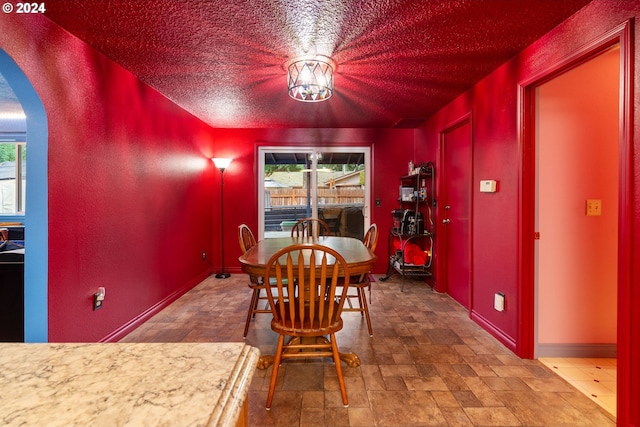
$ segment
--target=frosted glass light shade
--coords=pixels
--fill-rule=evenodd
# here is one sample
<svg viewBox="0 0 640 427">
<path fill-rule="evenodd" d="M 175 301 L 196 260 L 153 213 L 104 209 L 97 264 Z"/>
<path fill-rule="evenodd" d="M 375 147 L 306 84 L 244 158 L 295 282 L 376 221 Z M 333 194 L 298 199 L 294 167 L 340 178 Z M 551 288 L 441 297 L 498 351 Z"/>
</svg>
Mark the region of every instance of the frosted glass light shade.
<svg viewBox="0 0 640 427">
<path fill-rule="evenodd" d="M 219 170 L 223 171 L 228 167 L 232 160 L 231 158 L 212 158 L 212 160 L 215 165 Z"/>
</svg>

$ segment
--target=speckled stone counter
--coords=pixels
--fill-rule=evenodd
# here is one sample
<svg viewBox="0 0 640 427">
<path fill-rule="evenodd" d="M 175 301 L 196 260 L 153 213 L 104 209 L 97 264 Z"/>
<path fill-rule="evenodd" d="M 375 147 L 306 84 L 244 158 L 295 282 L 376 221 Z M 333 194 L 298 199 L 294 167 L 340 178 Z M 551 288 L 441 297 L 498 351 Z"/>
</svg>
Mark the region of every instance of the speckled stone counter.
<svg viewBox="0 0 640 427">
<path fill-rule="evenodd" d="M 0 426 L 235 426 L 241 417 L 248 390 L 259 356 L 259 351 L 242 343 L 118 343 L 85 344 L 0 344 Z"/>
</svg>

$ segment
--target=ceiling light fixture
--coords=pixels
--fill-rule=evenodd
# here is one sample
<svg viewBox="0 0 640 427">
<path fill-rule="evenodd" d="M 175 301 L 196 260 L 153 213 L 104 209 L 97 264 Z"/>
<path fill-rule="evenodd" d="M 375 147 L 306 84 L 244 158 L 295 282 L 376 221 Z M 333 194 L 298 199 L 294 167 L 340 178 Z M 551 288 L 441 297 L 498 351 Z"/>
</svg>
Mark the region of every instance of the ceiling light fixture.
<svg viewBox="0 0 640 427">
<path fill-rule="evenodd" d="M 304 102 L 318 102 L 327 100 L 332 96 L 334 87 L 333 73 L 334 63 L 330 58 L 322 56 L 318 56 L 310 58 L 296 58 L 287 63 L 288 79 L 288 92 L 290 97 L 296 100 Z"/>
</svg>

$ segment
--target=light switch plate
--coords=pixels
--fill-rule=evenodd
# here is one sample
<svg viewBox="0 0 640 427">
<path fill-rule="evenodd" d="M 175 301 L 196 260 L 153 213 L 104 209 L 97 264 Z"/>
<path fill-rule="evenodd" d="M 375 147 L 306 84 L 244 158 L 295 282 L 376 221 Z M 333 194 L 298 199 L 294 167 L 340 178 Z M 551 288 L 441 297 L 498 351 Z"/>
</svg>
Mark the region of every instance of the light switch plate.
<svg viewBox="0 0 640 427">
<path fill-rule="evenodd" d="M 598 199 L 587 199 L 586 202 L 586 215 L 589 216 L 601 216 L 602 214 L 602 200 Z"/>
</svg>

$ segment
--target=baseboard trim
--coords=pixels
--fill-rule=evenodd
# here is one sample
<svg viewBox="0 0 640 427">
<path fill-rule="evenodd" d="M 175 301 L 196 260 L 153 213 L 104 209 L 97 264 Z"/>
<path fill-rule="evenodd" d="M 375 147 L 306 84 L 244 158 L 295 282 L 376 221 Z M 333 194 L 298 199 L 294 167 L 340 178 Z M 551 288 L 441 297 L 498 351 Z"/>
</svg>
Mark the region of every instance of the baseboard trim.
<svg viewBox="0 0 640 427">
<path fill-rule="evenodd" d="M 510 350 L 517 355 L 516 348 L 516 343 L 514 338 L 506 334 L 501 330 L 497 328 L 494 324 L 490 322 L 483 316 L 476 311 L 472 310 L 471 309 L 470 318 L 474 321 Z"/>
<path fill-rule="evenodd" d="M 558 344 L 541 344 L 539 343 L 537 347 L 537 357 L 561 357 L 584 358 L 617 358 L 617 344 L 590 344 L 572 343 L 566 344 L 562 343 Z"/>
<path fill-rule="evenodd" d="M 194 287 L 203 281 L 212 274 L 212 270 L 209 269 L 184 285 L 163 299 L 122 326 L 100 340 L 101 343 L 117 342 L 141 325 L 153 316 L 169 305 Z"/>
</svg>

